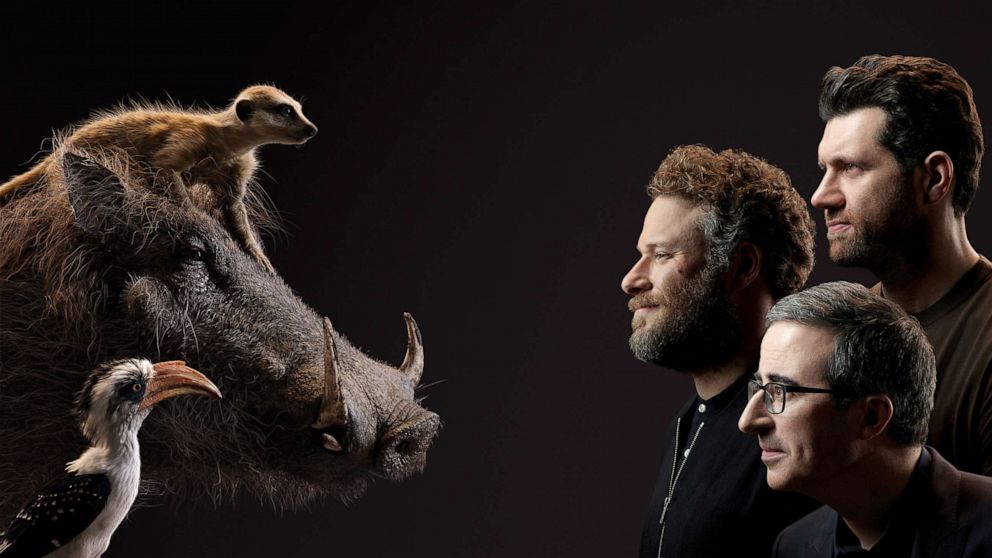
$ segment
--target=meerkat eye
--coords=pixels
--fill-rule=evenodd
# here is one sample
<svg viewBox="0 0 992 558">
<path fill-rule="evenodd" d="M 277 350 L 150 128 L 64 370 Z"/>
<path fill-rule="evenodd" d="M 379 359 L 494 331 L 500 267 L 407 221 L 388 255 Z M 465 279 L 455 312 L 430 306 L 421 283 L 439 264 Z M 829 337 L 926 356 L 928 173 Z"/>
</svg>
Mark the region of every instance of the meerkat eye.
<svg viewBox="0 0 992 558">
<path fill-rule="evenodd" d="M 287 104 L 281 104 L 276 107 L 277 113 L 284 118 L 290 119 L 295 116 L 295 112 L 292 106 Z"/>
</svg>

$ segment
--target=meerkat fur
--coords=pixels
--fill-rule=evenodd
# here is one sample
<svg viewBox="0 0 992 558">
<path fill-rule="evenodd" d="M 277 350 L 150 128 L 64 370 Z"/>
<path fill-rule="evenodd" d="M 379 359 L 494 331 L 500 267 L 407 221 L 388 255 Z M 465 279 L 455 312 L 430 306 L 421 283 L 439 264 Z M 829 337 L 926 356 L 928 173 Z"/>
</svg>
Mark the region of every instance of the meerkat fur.
<svg viewBox="0 0 992 558">
<path fill-rule="evenodd" d="M 144 103 L 96 112 L 92 118 L 65 133 L 57 149 L 28 171 L 0 185 L 0 199 L 20 188 L 43 181 L 60 149 L 85 152 L 97 149 L 122 149 L 137 162 L 148 166 L 151 172 L 183 173 L 187 184 L 201 183 L 209 187 L 216 197 L 219 208 L 231 233 L 247 251 L 269 270 L 274 271 L 250 223 L 244 201 L 247 188 L 258 166 L 255 149 L 266 144 L 303 144 L 316 134 L 317 129 L 303 114 L 301 104 L 275 86 L 255 85 L 243 89 L 225 110 L 214 112 L 157 103 Z"/>
</svg>

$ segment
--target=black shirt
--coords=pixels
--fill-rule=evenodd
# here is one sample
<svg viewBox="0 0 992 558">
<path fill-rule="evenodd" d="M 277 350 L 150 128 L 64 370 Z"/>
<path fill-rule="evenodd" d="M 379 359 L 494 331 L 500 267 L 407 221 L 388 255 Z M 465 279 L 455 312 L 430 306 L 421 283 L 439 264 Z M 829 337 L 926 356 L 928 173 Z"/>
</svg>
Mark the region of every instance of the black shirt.
<svg viewBox="0 0 992 558">
<path fill-rule="evenodd" d="M 930 447 L 925 447 L 907 486 L 893 505 L 881 539 L 868 551 L 862 550 L 837 512 L 825 505 L 788 527 L 780 535 L 773 550 L 773 556 L 781 558 L 828 558 L 866 556 L 928 558 L 987 558 L 992 556 L 992 479 L 957 470 Z"/>
<path fill-rule="evenodd" d="M 920 498 L 925 492 L 926 484 L 925 474 L 929 467 L 930 458 L 928 452 L 922 450 L 909 482 L 892 506 L 893 513 L 879 541 L 869 550 L 863 549 L 859 540 L 842 519 L 837 518 L 833 554 L 835 558 L 881 557 L 901 558 L 911 556 L 916 514 L 916 506 L 921 505 Z"/>
<path fill-rule="evenodd" d="M 641 558 L 674 557 L 704 558 L 709 557 L 768 557 L 778 532 L 819 505 L 811 499 L 796 494 L 771 491 L 766 482 L 766 468 L 760 459 L 760 450 L 756 437 L 739 432 L 738 421 L 747 403 L 747 382 L 753 376 L 748 372 L 719 394 L 706 401 L 694 396 L 682 409 L 666 435 L 662 463 L 642 534 L 640 553 Z M 660 519 L 670 494 L 663 525 Z M 679 438 L 676 450 L 676 429 Z"/>
</svg>

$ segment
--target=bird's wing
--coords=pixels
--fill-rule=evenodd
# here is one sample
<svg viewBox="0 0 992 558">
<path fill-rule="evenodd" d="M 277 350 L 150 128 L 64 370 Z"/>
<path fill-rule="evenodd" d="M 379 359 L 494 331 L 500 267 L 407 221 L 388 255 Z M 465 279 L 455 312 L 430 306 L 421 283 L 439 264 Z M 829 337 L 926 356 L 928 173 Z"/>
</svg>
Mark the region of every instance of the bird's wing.
<svg viewBox="0 0 992 558">
<path fill-rule="evenodd" d="M 102 510 L 111 492 L 110 480 L 103 474 L 81 475 L 71 474 L 48 485 L 26 506 L 17 514 L 4 533 L 0 534 L 0 558 L 23 558 L 44 556 L 70 541 L 89 526 Z"/>
</svg>

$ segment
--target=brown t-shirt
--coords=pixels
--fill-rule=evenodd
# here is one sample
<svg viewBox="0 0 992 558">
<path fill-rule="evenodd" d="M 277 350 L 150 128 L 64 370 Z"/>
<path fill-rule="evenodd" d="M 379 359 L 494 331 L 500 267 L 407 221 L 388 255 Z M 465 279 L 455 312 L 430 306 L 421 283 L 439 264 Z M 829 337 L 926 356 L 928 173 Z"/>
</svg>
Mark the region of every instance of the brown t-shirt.
<svg viewBox="0 0 992 558">
<path fill-rule="evenodd" d="M 929 444 L 960 470 L 992 476 L 992 263 L 983 256 L 979 261 L 963 276 L 945 296 L 926 309 L 914 315 L 920 322 L 933 346 L 936 358 L 937 382 L 934 408 L 930 423 Z M 880 284 L 871 289 L 880 294 Z"/>
</svg>

